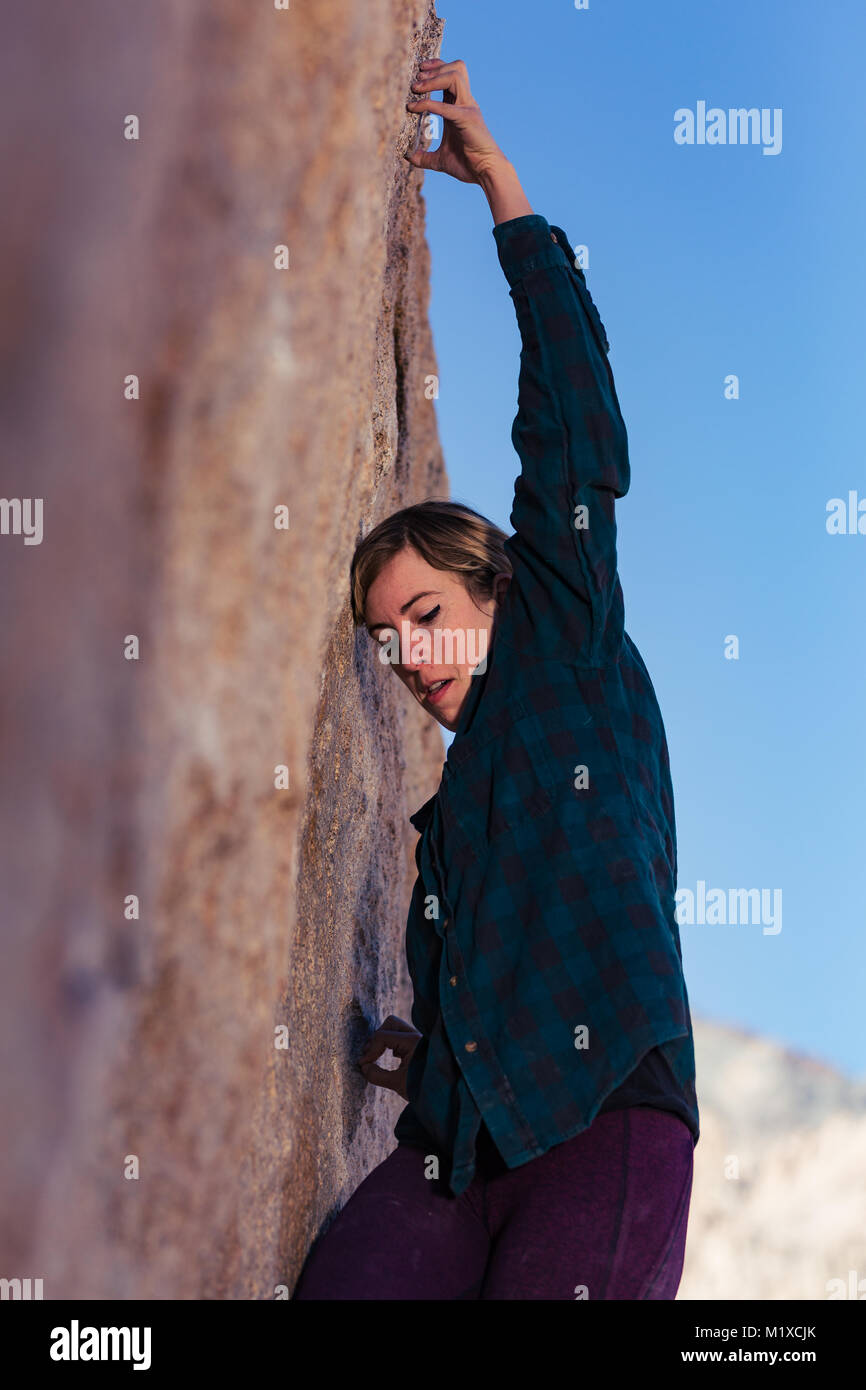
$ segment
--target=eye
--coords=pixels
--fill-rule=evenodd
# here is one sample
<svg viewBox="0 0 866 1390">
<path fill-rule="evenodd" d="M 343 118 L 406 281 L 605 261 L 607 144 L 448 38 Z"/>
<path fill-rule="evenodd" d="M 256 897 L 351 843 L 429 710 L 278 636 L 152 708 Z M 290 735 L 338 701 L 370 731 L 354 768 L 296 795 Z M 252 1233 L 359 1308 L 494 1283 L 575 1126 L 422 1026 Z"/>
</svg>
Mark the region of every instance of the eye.
<svg viewBox="0 0 866 1390">
<path fill-rule="evenodd" d="M 417 619 L 419 623 L 425 623 L 433 619 L 440 611 L 440 605 L 436 605 L 429 613 Z"/>
</svg>

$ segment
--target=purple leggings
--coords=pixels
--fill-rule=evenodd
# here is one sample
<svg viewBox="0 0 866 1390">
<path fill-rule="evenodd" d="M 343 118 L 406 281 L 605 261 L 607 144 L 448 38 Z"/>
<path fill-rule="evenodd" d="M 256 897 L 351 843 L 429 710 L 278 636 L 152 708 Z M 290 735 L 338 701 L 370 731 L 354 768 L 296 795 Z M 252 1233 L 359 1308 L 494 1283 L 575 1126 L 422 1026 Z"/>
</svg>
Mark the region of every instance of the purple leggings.
<svg viewBox="0 0 866 1390">
<path fill-rule="evenodd" d="M 300 1300 L 578 1300 L 674 1300 L 682 1272 L 693 1171 L 693 1140 L 689 1128 L 676 1115 L 646 1106 L 600 1113 L 588 1129 L 511 1171 L 488 1158 L 459 1199 L 425 1177 L 424 1151 L 400 1144 L 359 1186 L 310 1253 L 293 1296 Z"/>
</svg>

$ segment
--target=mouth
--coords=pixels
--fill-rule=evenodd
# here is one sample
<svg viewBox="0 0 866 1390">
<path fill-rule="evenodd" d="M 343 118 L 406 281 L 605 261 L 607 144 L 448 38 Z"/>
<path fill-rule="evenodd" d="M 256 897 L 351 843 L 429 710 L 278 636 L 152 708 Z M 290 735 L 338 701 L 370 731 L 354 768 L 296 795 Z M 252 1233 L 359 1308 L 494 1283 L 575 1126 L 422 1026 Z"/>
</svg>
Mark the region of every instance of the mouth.
<svg viewBox="0 0 866 1390">
<path fill-rule="evenodd" d="M 425 691 L 424 702 L 436 704 L 442 699 L 453 683 L 453 679 L 444 679 L 444 680 L 432 683 Z"/>
</svg>

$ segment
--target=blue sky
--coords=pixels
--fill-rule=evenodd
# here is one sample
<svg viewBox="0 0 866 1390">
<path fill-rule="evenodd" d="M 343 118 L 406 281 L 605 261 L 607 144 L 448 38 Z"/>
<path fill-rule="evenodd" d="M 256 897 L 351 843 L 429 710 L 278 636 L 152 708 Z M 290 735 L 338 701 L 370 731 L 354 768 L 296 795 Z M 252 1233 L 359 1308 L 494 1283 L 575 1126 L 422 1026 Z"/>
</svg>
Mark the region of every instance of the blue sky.
<svg viewBox="0 0 866 1390">
<path fill-rule="evenodd" d="M 496 139 L 515 165 L 533 208 L 589 249 L 587 281 L 611 342 L 610 359 L 629 436 L 633 485 L 618 507 L 619 555 L 628 629 L 648 665 L 665 717 L 676 792 L 680 887 L 782 889 L 782 929 L 770 935 L 758 923 L 680 927 L 692 1012 L 761 1032 L 859 1075 L 866 1071 L 862 1005 L 866 991 L 866 733 L 866 646 L 863 618 L 866 535 L 828 535 L 828 499 L 866 496 L 864 449 L 864 123 L 860 101 L 866 10 L 853 0 L 821 6 L 799 0 L 742 0 L 724 5 L 591 0 L 586 12 L 567 1 L 438 0 L 446 22 L 442 56 L 467 61 L 473 92 Z M 512 302 L 497 260 L 490 213 L 480 189 L 429 172 L 423 176 L 433 268 L 431 313 L 440 377 L 438 420 L 454 496 L 478 508 L 507 530 L 517 461 L 509 439 L 516 403 L 519 342 Z M 765 156 L 760 145 L 677 145 L 674 111 L 709 106 L 782 109 L 782 150 Z M 724 399 L 724 378 L 739 377 L 740 399 Z M 739 660 L 724 659 L 726 635 L 739 637 Z"/>
</svg>

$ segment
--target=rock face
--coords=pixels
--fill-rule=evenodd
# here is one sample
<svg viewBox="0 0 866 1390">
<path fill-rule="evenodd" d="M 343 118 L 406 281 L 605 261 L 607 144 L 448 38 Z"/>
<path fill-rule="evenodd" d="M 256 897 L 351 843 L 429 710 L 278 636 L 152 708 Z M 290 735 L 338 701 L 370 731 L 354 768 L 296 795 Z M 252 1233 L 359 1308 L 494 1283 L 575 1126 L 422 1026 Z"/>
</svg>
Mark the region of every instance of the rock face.
<svg viewBox="0 0 866 1390">
<path fill-rule="evenodd" d="M 43 499 L 43 542 L 0 535 L 0 604 L 7 670 L 1 705 L 5 971 L 0 1025 L 5 1163 L 0 1205 L 0 1277 L 43 1277 L 45 1298 L 275 1298 L 290 1293 L 312 1237 L 392 1143 L 400 1098 L 365 1084 L 353 1065 L 363 1039 L 388 1011 L 409 1017 L 403 934 L 414 868 L 409 815 L 437 786 L 443 739 L 349 622 L 348 564 L 357 539 L 397 506 L 448 490 L 425 380 L 436 368 L 427 319 L 428 265 L 420 174 L 402 160 L 418 121 L 404 110 L 418 58 L 437 52 L 441 26 L 426 0 L 319 0 L 281 10 L 230 0 L 190 0 L 128 7 L 87 0 L 73 7 L 33 4 L 7 17 L 0 84 L 17 136 L 3 144 L 5 186 L 16 188 L 0 227 L 3 497 Z"/>
</svg>

